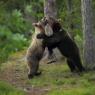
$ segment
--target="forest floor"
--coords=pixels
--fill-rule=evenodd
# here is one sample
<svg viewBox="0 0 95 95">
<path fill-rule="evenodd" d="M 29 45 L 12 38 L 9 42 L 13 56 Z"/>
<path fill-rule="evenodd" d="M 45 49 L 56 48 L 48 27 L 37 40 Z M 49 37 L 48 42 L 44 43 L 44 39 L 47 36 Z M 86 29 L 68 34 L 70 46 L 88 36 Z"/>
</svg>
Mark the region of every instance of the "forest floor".
<svg viewBox="0 0 95 95">
<path fill-rule="evenodd" d="M 66 62 L 62 60 L 52 64 L 46 64 L 46 62 L 41 62 L 40 67 L 41 72 L 42 70 L 42 75 L 38 77 L 34 77 L 33 79 L 29 80 L 27 77 L 27 71 L 28 73 L 27 65 L 25 61 L 25 52 L 19 52 L 15 54 L 7 61 L 8 62 L 2 64 L 0 70 L 0 95 L 95 95 L 95 71 L 92 71 L 86 72 L 80 75 L 76 74 L 77 73 L 72 74 L 67 66 Z M 14 88 L 15 90 L 12 89 Z M 5 88 L 4 86 L 5 84 Z"/>
</svg>

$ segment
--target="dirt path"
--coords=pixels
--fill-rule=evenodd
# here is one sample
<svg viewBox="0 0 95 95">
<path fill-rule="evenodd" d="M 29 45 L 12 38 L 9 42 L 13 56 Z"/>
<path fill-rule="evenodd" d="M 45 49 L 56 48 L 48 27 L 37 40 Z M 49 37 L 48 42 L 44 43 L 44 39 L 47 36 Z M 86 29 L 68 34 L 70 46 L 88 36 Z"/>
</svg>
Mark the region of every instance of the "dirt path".
<svg viewBox="0 0 95 95">
<path fill-rule="evenodd" d="M 36 87 L 30 84 L 28 79 L 27 76 L 27 65 L 25 63 L 25 57 L 22 55 L 18 56 L 16 56 L 10 59 L 7 63 L 3 63 L 3 65 L 0 72 L 1 73 L 0 76 L 0 80 L 6 81 L 11 84 L 17 88 L 18 88 L 25 91 L 27 94 L 25 95 L 38 95 L 39 92 L 39 95 L 45 95 L 45 94 L 48 90 L 50 88 L 46 87 Z"/>
</svg>

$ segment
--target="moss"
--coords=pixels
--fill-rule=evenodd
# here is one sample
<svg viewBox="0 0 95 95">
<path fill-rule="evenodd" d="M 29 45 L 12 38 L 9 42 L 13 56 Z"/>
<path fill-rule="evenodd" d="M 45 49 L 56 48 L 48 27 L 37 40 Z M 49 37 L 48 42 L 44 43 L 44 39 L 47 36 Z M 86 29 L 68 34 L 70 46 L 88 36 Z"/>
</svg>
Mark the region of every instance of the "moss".
<svg viewBox="0 0 95 95">
<path fill-rule="evenodd" d="M 23 91 L 19 90 L 12 86 L 7 83 L 0 81 L 0 95 L 25 95 L 25 93 Z"/>
</svg>

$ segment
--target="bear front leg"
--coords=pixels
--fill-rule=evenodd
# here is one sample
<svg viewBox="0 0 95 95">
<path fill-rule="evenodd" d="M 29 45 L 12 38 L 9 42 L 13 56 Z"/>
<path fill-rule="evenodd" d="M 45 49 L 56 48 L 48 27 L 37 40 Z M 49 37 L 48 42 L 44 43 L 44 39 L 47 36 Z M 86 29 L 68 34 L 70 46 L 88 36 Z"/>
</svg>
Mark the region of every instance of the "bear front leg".
<svg viewBox="0 0 95 95">
<path fill-rule="evenodd" d="M 49 64 L 53 63 L 57 61 L 57 59 L 54 53 L 53 52 L 52 48 L 48 47 L 48 57 L 49 61 L 46 63 Z"/>
<path fill-rule="evenodd" d="M 39 34 L 38 33 L 36 37 L 38 38 L 36 39 L 44 39 L 48 37 L 44 34 L 40 33 Z"/>
</svg>

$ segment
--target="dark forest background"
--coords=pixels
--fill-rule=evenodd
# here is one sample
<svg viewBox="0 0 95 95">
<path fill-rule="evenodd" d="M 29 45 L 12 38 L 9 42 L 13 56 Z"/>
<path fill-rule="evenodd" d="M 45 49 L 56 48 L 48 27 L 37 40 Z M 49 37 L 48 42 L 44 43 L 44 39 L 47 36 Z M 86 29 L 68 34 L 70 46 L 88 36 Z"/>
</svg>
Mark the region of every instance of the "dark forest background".
<svg viewBox="0 0 95 95">
<path fill-rule="evenodd" d="M 34 31 L 32 25 L 33 22 L 36 22 L 41 19 L 44 15 L 44 11 L 43 6 L 44 8 L 43 1 L 44 0 L 0 0 L 0 63 L 5 61 L 10 57 L 11 53 L 25 49 L 29 44 L 30 42 L 31 36 Z M 81 12 L 81 1 L 79 0 L 72 0 L 71 10 L 72 26 L 72 31 L 75 40 L 81 49 L 82 49 L 82 44 L 83 40 L 82 33 L 83 35 L 82 29 Z M 67 29 L 68 32 L 69 28 L 69 19 L 70 17 L 68 11 L 68 4 L 67 0 L 57 0 L 57 8 L 58 18 L 62 19 L 61 20 L 61 23 L 64 28 Z M 95 1 L 93 0 L 93 11 L 95 11 Z M 95 12 L 93 12 L 94 13 L 95 15 Z"/>
</svg>

